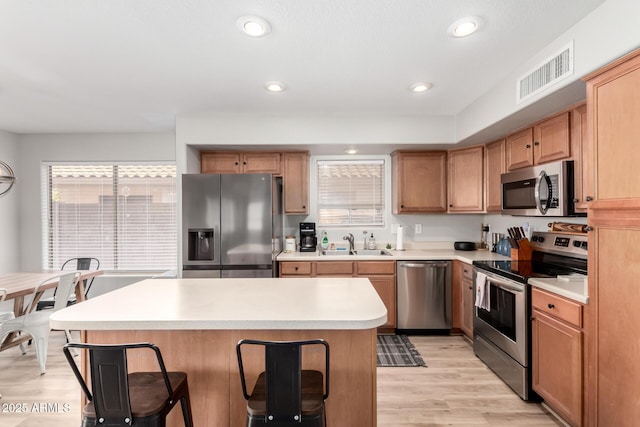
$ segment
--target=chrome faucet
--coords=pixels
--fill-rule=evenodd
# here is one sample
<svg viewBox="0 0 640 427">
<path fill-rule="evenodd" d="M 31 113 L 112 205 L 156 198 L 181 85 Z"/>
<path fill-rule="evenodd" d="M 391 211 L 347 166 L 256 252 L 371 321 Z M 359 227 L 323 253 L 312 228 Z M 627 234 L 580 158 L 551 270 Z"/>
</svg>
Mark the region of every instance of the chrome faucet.
<svg viewBox="0 0 640 427">
<path fill-rule="evenodd" d="M 354 250 L 354 238 L 353 234 L 349 233 L 347 235 L 343 237 L 343 240 L 345 240 L 349 241 L 349 243 L 350 249 L 349 247 L 350 252 L 353 252 Z"/>
</svg>

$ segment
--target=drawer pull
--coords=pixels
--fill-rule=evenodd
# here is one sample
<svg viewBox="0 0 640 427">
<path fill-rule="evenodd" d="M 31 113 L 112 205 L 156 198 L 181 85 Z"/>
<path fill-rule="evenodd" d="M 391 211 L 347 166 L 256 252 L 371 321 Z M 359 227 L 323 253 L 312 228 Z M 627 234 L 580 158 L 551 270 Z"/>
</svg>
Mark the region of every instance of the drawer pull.
<svg viewBox="0 0 640 427">
<path fill-rule="evenodd" d="M 554 309 L 555 307 L 555 305 L 550 303 L 547 305 L 549 309 Z"/>
<path fill-rule="evenodd" d="M 296 271 L 298 271 L 299 267 L 297 266 L 295 266 L 294 269 Z"/>
</svg>

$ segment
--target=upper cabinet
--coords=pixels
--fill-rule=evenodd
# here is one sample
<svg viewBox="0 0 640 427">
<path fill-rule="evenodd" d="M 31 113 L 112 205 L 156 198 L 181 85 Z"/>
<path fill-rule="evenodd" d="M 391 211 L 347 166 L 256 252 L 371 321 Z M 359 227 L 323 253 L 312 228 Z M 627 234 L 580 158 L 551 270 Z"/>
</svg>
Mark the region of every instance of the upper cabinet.
<svg viewBox="0 0 640 427">
<path fill-rule="evenodd" d="M 474 147 L 449 151 L 447 155 L 448 169 L 447 167 L 448 175 L 447 185 L 448 191 L 448 212 L 455 213 L 462 213 L 466 212 L 475 213 L 483 212 L 484 206 L 484 195 L 483 174 L 484 164 L 483 160 L 484 156 L 484 146 L 476 146 Z"/>
<path fill-rule="evenodd" d="M 392 202 L 394 214 L 447 212 L 447 153 L 443 151 L 397 151 L 391 154 L 392 162 Z"/>
<path fill-rule="evenodd" d="M 276 175 L 282 174 L 280 163 L 281 157 L 281 153 L 277 152 L 238 152 L 225 151 L 221 152 L 201 152 L 201 173 L 222 174 L 239 174 L 262 173 L 270 173 Z"/>
<path fill-rule="evenodd" d="M 593 173 L 592 162 L 590 159 L 591 151 L 586 139 L 587 135 L 587 121 L 586 104 L 582 104 L 571 110 L 571 143 L 572 157 L 574 161 L 574 185 L 575 207 L 576 212 L 586 212 L 589 204 L 593 197 Z"/>
<path fill-rule="evenodd" d="M 308 152 L 285 152 L 283 155 L 284 171 L 283 178 L 284 204 L 285 214 L 309 214 L 309 156 Z"/>
<path fill-rule="evenodd" d="M 570 112 L 565 112 L 537 123 L 533 127 L 527 128 L 508 136 L 506 142 L 507 170 L 513 170 L 529 166 L 545 163 L 570 157 L 571 153 L 570 148 Z"/>
<path fill-rule="evenodd" d="M 506 162 L 505 139 L 501 139 L 485 146 L 485 200 L 486 212 L 501 212 L 501 174 L 506 173 Z"/>
<path fill-rule="evenodd" d="M 220 174 L 240 174 L 265 173 L 283 177 L 284 209 L 286 214 L 308 214 L 309 198 L 309 181 L 308 152 L 272 152 L 266 151 L 262 152 L 214 151 L 201 152 L 201 173 Z"/>
</svg>

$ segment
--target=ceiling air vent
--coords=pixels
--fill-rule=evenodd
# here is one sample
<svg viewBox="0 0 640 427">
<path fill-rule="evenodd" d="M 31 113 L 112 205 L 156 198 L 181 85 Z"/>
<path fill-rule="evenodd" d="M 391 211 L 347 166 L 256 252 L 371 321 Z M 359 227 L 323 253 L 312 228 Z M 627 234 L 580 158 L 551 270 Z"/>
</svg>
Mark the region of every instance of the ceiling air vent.
<svg viewBox="0 0 640 427">
<path fill-rule="evenodd" d="M 573 74 L 573 40 L 569 45 L 562 49 L 558 53 L 544 61 L 543 63 L 521 77 L 517 82 L 517 104 L 532 97 L 548 87 L 565 78 Z"/>
</svg>

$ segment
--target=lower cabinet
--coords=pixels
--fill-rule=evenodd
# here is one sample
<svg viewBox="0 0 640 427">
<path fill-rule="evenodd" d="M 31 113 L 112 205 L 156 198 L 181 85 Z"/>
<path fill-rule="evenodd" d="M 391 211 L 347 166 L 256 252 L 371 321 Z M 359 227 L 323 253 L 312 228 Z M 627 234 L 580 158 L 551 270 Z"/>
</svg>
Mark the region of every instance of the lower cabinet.
<svg viewBox="0 0 640 427">
<path fill-rule="evenodd" d="M 280 269 L 280 277 L 361 277 L 368 278 L 377 292 L 387 309 L 387 322 L 378 328 L 379 332 L 393 332 L 396 326 L 396 265 L 395 261 L 283 261 L 279 263 Z"/>
<path fill-rule="evenodd" d="M 547 292 L 533 288 L 532 293 L 532 387 L 544 400 L 546 404 L 572 426 L 582 426 L 583 350 L 582 305 Z"/>
<path fill-rule="evenodd" d="M 454 259 L 453 264 L 452 284 L 453 328 L 461 330 L 467 337 L 473 339 L 473 319 L 474 301 L 472 277 L 473 277 L 473 269 L 471 265 Z"/>
</svg>

